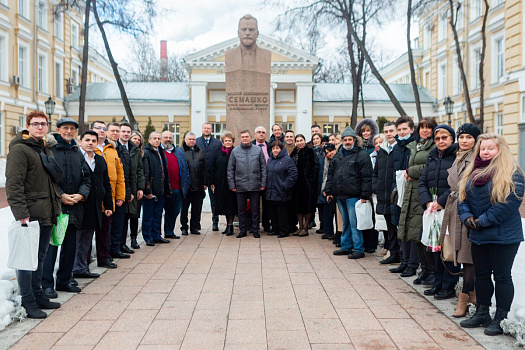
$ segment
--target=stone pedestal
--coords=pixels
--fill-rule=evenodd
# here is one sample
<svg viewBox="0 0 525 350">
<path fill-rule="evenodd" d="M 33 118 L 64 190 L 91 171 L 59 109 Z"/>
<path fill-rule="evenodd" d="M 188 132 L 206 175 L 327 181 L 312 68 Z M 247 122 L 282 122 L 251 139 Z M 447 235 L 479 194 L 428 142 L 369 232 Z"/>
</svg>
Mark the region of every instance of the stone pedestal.
<svg viewBox="0 0 525 350">
<path fill-rule="evenodd" d="M 258 47 L 254 54 L 244 54 L 239 46 L 238 48 L 227 51 L 225 55 L 226 97 L 226 111 L 227 119 L 226 128 L 234 133 L 237 140 L 236 144 L 239 144 L 239 132 L 247 128 L 252 134 L 257 126 L 261 125 L 270 131 L 270 89 L 271 67 L 271 52 Z"/>
</svg>

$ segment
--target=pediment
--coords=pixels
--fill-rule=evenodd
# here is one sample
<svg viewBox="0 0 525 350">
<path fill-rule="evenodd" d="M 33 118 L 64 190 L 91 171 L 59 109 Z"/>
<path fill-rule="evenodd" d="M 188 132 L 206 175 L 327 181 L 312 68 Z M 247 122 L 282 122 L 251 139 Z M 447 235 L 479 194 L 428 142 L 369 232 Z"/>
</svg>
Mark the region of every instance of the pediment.
<svg viewBox="0 0 525 350">
<path fill-rule="evenodd" d="M 260 34 L 256 43 L 261 47 L 271 51 L 272 68 L 285 67 L 288 69 L 316 69 L 319 61 L 318 57 L 309 54 L 301 50 L 267 36 Z M 204 68 L 217 68 L 224 67 L 225 53 L 227 50 L 237 48 L 240 40 L 236 37 L 194 53 L 184 58 L 186 68 L 190 73 L 193 68 L 203 69 Z"/>
</svg>

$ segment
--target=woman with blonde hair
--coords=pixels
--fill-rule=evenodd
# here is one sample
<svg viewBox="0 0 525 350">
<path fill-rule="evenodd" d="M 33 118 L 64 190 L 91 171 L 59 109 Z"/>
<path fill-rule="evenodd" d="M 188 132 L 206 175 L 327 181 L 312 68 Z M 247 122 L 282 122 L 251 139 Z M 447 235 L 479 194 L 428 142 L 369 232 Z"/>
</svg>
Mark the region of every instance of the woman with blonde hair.
<svg viewBox="0 0 525 350">
<path fill-rule="evenodd" d="M 468 229 L 475 272 L 475 285 L 477 301 L 476 312 L 470 319 L 462 321 L 460 325 L 465 328 L 488 327 L 483 331 L 487 335 L 497 335 L 503 333 L 500 322 L 508 316 L 514 295 L 514 288 L 511 273 L 513 263 L 520 244 L 523 240 L 522 220 L 519 211 L 524 192 L 524 174 L 511 153 L 503 136 L 492 133 L 479 135 L 474 151 L 476 157 L 466 170 L 459 186 L 458 209 L 461 220 Z M 496 300 L 496 313 L 493 320 L 488 313 L 494 291 Z M 494 276 L 495 286 L 491 280 Z"/>
</svg>

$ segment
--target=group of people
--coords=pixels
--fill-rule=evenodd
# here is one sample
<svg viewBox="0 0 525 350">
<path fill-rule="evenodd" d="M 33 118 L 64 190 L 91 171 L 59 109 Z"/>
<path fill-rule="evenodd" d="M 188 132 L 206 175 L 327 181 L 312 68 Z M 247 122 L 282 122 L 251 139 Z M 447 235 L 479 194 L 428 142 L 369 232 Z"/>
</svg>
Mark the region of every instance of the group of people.
<svg viewBox="0 0 525 350">
<path fill-rule="evenodd" d="M 356 204 L 372 206 L 372 222 L 380 219 L 386 222 L 381 264 L 400 264 L 389 271 L 410 277 L 421 271 L 413 283 L 431 286 L 425 293 L 439 299 L 455 297 L 454 288 L 462 272 L 463 282 L 454 317 L 465 317 L 468 301 L 476 305 L 475 316 L 460 323 L 465 327 L 485 326 L 487 334 L 501 334 L 500 321 L 505 318 L 514 297 L 510 270 L 523 236 L 519 208 L 523 194 L 523 175 L 503 138 L 495 134 L 484 134 L 473 124 L 464 124 L 456 131 L 446 124 L 438 125 L 433 118 L 423 118 L 415 131 L 412 119 L 406 116 L 384 124 L 382 134 L 374 120 L 364 119 L 353 129 L 348 125 L 340 135 L 323 136 L 319 125 L 312 125 L 310 139 L 274 124 L 270 138 L 263 126 L 239 132 L 240 146 L 234 147 L 236 135 L 224 130 L 219 140 L 213 137 L 211 123 L 203 124 L 201 137 L 187 131 L 180 147 L 175 147 L 172 132 L 152 132 L 146 140 L 127 123 L 95 122 L 77 138 L 78 122 L 66 117 L 57 121 L 55 133 L 48 134 L 49 124 L 45 114 L 36 110 L 27 116 L 26 129 L 12 140 L 6 166 L 6 193 L 15 219 L 23 224 L 36 219 L 41 224 L 37 271 L 16 271 L 23 305 L 31 318 L 46 318 L 42 309 L 59 308 L 60 304 L 49 300 L 57 297 L 56 291 L 80 292 L 76 278 L 95 278 L 100 275 L 89 271 L 92 238 L 95 234 L 98 267 L 117 268 L 115 259 L 128 259 L 138 248 L 139 218 L 142 214 L 142 235 L 147 246 L 169 243 L 169 239 L 180 239 L 174 229 L 179 215 L 181 235 L 200 235 L 203 201 L 207 193 L 211 203 L 213 231 L 219 231 L 219 215 L 226 218 L 224 235 L 235 235 L 234 220 L 238 218 L 237 239 L 250 234 L 259 239 L 261 230 L 279 238 L 308 236 L 318 214 L 319 227 L 316 231 L 325 239 L 331 239 L 338 249 L 332 254 L 358 260 L 377 250 L 379 233 L 374 228 L 359 230 Z M 423 215 L 444 210 L 439 244 L 452 247 L 453 259 L 443 259 L 441 253 L 422 244 Z M 49 243 L 53 226 L 61 213 L 69 216 L 55 281 L 53 275 L 58 248 Z M 53 158 L 62 171 L 59 180 L 48 170 L 43 157 Z M 494 288 L 492 274 L 495 280 L 497 311 L 493 320 L 488 313 Z M 127 246 L 128 232 L 131 244 Z"/>
</svg>

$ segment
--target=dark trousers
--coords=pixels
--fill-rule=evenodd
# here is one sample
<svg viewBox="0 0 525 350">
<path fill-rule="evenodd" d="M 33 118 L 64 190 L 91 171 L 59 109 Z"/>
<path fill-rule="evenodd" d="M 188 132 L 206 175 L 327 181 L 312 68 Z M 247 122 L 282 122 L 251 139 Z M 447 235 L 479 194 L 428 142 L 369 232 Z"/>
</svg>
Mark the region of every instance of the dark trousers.
<svg viewBox="0 0 525 350">
<path fill-rule="evenodd" d="M 397 238 L 397 228 L 392 222 L 392 218 L 391 214 L 383 214 L 384 217 L 387 224 L 387 230 L 384 234 L 385 241 L 384 248 L 388 250 L 391 255 L 398 256 L 400 248 L 399 242 Z"/>
<path fill-rule="evenodd" d="M 288 212 L 289 202 L 284 202 L 266 201 L 269 214 L 272 223 L 273 231 L 280 234 L 289 234 L 289 227 Z"/>
<path fill-rule="evenodd" d="M 73 269 L 73 273 L 81 273 L 89 271 L 89 260 L 88 253 L 91 249 L 93 236 L 95 229 L 80 229 L 76 231 L 76 252 L 74 265 Z"/>
<path fill-rule="evenodd" d="M 289 231 L 289 233 L 293 233 L 297 230 L 298 218 L 297 219 L 296 205 L 294 200 L 293 199 L 288 207 Z"/>
<path fill-rule="evenodd" d="M 377 230 L 373 229 L 368 229 L 370 230 L 362 230 L 365 251 L 366 250 L 377 249 L 378 241 L 378 234 Z"/>
<path fill-rule="evenodd" d="M 417 243 L 414 241 L 401 241 L 402 257 L 402 263 L 416 270 L 419 266 L 420 261 L 419 261 L 417 249 Z"/>
<path fill-rule="evenodd" d="M 171 190 L 171 196 L 165 199 L 164 208 L 164 214 L 165 212 L 164 221 L 164 235 L 174 235 L 174 230 L 177 218 L 180 212 L 183 198 L 181 190 Z"/>
<path fill-rule="evenodd" d="M 143 202 L 142 234 L 145 241 L 157 240 L 162 238 L 161 235 L 161 224 L 165 198 L 163 195 L 161 195 L 150 199 L 145 198 Z"/>
<path fill-rule="evenodd" d="M 109 250 L 111 254 L 121 252 L 120 247 L 123 233 L 122 232 L 126 214 L 126 203 L 123 203 L 120 207 L 115 204 L 115 210 L 112 216 L 112 219 L 110 227 L 109 235 L 110 239 Z"/>
<path fill-rule="evenodd" d="M 432 252 L 434 260 L 434 274 L 435 280 L 433 286 L 435 289 L 439 289 L 449 291 L 453 291 L 459 279 L 459 275 L 453 275 L 459 273 L 461 267 L 460 265 L 454 266 L 454 262 L 442 261 L 441 256 L 441 252 Z"/>
<path fill-rule="evenodd" d="M 332 200 L 331 201 L 323 206 L 323 230 L 325 235 L 333 235 L 334 233 L 334 220 L 335 206 L 335 202 L 336 201 Z"/>
<path fill-rule="evenodd" d="M 260 192 L 260 196 L 262 204 L 262 209 L 261 222 L 264 230 L 268 232 L 272 227 L 270 222 L 271 220 L 271 214 L 270 216 L 268 205 L 269 205 L 267 199 L 266 201 L 265 195 L 266 191 L 265 190 Z"/>
<path fill-rule="evenodd" d="M 246 216 L 247 218 L 247 200 L 250 200 L 251 218 L 252 219 L 250 232 L 257 233 L 259 229 L 259 209 L 260 191 L 253 191 L 249 192 L 237 192 L 237 202 L 238 210 L 239 228 L 242 234 L 247 232 Z"/>
<path fill-rule="evenodd" d="M 38 261 L 37 270 L 33 271 L 25 270 L 16 270 L 16 274 L 21 296 L 23 300 L 33 298 L 34 295 L 40 295 L 42 288 L 42 279 L 44 262 L 46 257 L 52 232 L 52 226 L 44 226 L 40 223 L 40 230 L 38 254 Z"/>
<path fill-rule="evenodd" d="M 421 242 L 417 243 L 417 252 L 421 265 L 422 269 L 425 270 L 429 273 L 434 273 L 435 271 L 435 258 L 432 252 L 428 251 L 427 247 L 422 244 Z"/>
<path fill-rule="evenodd" d="M 137 211 L 136 215 L 132 215 L 129 220 L 130 232 L 130 238 L 133 239 L 137 239 L 138 235 L 138 228 L 140 212 L 141 212 L 143 199 L 141 199 L 137 204 Z"/>
<path fill-rule="evenodd" d="M 109 231 L 113 215 L 109 217 L 103 215 L 102 224 L 102 228 L 95 230 L 96 248 L 97 260 L 97 264 L 102 264 L 109 260 L 110 256 L 109 249 Z M 91 248 L 87 254 L 88 263 L 91 255 Z"/>
<path fill-rule="evenodd" d="M 122 225 L 121 237 L 120 244 L 121 246 L 126 245 L 128 229 L 129 225 L 130 217 L 131 219 L 131 214 L 129 213 L 125 213 Z"/>
<path fill-rule="evenodd" d="M 64 240 L 61 246 L 61 251 L 59 259 L 59 267 L 57 272 L 56 285 L 60 285 L 63 286 L 69 284 L 75 260 L 76 250 L 76 232 L 77 228 L 73 224 L 69 224 L 67 228 Z M 42 284 L 42 288 L 54 288 L 54 279 L 53 274 L 58 251 L 58 246 L 49 245 L 49 248 L 45 258 L 43 267 Z"/>
<path fill-rule="evenodd" d="M 473 261 L 475 270 L 475 288 L 478 303 L 491 306 L 491 300 L 495 289 L 496 306 L 508 312 L 510 309 L 514 295 L 514 287 L 511 272 L 514 260 L 518 250 L 520 242 L 512 244 L 486 244 L 482 245 L 472 244 L 471 248 Z M 490 276 L 494 274 L 495 288 Z"/>
<path fill-rule="evenodd" d="M 216 213 L 216 202 L 214 193 L 209 186 L 207 189 L 210 200 L 210 202 L 212 213 L 212 223 L 217 224 L 218 224 L 219 220 L 219 216 Z M 201 205 L 201 211 L 202 209 L 202 203 Z M 193 210 L 193 205 L 192 207 L 192 212 Z M 199 220 L 199 225 L 200 223 L 200 218 Z"/>
<path fill-rule="evenodd" d="M 181 230 L 188 230 L 188 211 L 191 204 L 191 217 L 189 223 L 189 227 L 190 231 L 194 231 L 199 230 L 201 218 L 203 199 L 205 195 L 204 191 L 189 191 L 183 201 L 182 209 L 180 219 L 181 226 Z"/>
</svg>

